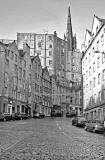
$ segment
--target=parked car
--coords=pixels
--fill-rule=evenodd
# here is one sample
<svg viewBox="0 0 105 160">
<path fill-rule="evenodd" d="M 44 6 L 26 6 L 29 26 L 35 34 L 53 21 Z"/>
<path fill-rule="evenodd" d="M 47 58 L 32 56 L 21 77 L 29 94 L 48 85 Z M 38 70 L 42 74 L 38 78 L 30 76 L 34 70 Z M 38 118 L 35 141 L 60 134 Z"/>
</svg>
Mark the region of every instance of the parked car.
<svg viewBox="0 0 105 160">
<path fill-rule="evenodd" d="M 51 113 L 51 117 L 62 117 L 63 115 L 64 114 L 60 111 L 52 111 Z"/>
<path fill-rule="evenodd" d="M 80 127 L 84 127 L 87 120 L 83 117 L 81 115 L 80 117 L 76 117 L 72 119 L 72 125 Z"/>
<path fill-rule="evenodd" d="M 56 112 L 52 111 L 51 113 L 51 117 L 56 117 Z"/>
<path fill-rule="evenodd" d="M 33 116 L 33 118 L 40 118 L 40 117 L 39 113 L 34 113 Z"/>
<path fill-rule="evenodd" d="M 104 127 L 103 123 L 102 123 L 99 121 L 90 121 L 86 123 L 84 128 L 86 131 L 90 131 L 95 133 L 96 132 L 103 133 L 104 131 Z"/>
<path fill-rule="evenodd" d="M 68 111 L 66 114 L 66 117 L 71 117 L 71 115 Z"/>
<path fill-rule="evenodd" d="M 21 114 L 19 113 L 13 113 L 12 116 L 12 120 L 21 120 Z"/>
<path fill-rule="evenodd" d="M 28 115 L 24 113 L 20 113 L 21 120 L 29 118 L 28 117 Z"/>
<path fill-rule="evenodd" d="M 76 117 L 76 112 L 75 111 L 71 111 L 66 113 L 66 117 Z"/>
<path fill-rule="evenodd" d="M 45 116 L 45 114 L 43 113 L 39 113 L 39 117 L 42 118 L 46 117 Z"/>
<path fill-rule="evenodd" d="M 12 120 L 12 115 L 8 113 L 3 113 L 4 119 L 4 121 L 7 121 Z"/>
</svg>

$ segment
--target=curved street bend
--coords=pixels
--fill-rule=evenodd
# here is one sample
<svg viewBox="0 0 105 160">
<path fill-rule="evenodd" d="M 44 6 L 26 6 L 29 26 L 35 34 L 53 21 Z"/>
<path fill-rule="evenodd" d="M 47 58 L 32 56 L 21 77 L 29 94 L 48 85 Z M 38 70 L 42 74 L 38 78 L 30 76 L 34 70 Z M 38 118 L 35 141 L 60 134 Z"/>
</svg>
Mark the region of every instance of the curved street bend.
<svg viewBox="0 0 105 160">
<path fill-rule="evenodd" d="M 104 160 L 105 158 L 105 137 L 101 134 L 96 134 L 89 132 L 84 131 L 84 129 L 76 127 L 71 125 L 71 121 L 68 117 L 68 119 L 64 118 L 54 118 L 48 117 L 50 118 L 38 119 L 22 120 L 18 121 L 2 122 L 0 122 L 0 160 Z"/>
</svg>

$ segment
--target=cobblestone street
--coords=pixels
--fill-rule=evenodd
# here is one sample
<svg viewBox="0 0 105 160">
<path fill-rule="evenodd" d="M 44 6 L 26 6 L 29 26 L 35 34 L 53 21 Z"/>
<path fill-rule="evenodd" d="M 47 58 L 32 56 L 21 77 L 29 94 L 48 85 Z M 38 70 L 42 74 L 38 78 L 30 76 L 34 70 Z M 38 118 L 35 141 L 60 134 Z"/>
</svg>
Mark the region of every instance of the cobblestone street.
<svg viewBox="0 0 105 160">
<path fill-rule="evenodd" d="M 0 160 L 104 160 L 105 158 L 105 137 L 101 134 L 96 134 L 89 132 L 84 131 L 84 129 L 75 127 L 71 125 L 71 121 L 68 117 L 68 119 L 64 118 L 46 118 L 42 119 L 35 119 L 16 121 L 4 122 L 0 122 Z"/>
</svg>

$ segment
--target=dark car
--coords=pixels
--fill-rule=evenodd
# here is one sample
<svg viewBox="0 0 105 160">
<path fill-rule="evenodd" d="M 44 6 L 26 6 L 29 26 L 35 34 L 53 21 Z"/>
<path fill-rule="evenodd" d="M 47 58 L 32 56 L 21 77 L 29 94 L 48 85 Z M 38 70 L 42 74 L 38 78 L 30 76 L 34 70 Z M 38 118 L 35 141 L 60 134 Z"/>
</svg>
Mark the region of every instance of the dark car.
<svg viewBox="0 0 105 160">
<path fill-rule="evenodd" d="M 71 115 L 68 111 L 66 114 L 66 117 L 71 117 Z"/>
<path fill-rule="evenodd" d="M 99 121 L 90 121 L 85 124 L 85 128 L 83 128 L 87 131 L 90 131 L 95 133 L 96 132 L 103 133 L 104 131 L 104 127 L 103 123 L 102 123 Z"/>
<path fill-rule="evenodd" d="M 56 117 L 56 112 L 52 111 L 51 113 L 51 117 Z"/>
<path fill-rule="evenodd" d="M 12 115 L 8 113 L 3 113 L 4 119 L 4 121 L 7 121 L 12 120 Z"/>
<path fill-rule="evenodd" d="M 85 127 L 85 124 L 87 121 L 85 118 L 80 116 L 81 117 L 76 117 L 72 119 L 72 125 L 79 127 Z"/>
<path fill-rule="evenodd" d="M 16 113 L 12 114 L 12 120 L 21 120 L 21 114 L 19 113 Z"/>
<path fill-rule="evenodd" d="M 20 113 L 21 120 L 29 118 L 28 117 L 28 115 L 24 113 Z"/>
<path fill-rule="evenodd" d="M 66 117 L 75 117 L 76 115 L 75 111 L 71 111 L 66 113 Z"/>
<path fill-rule="evenodd" d="M 45 114 L 43 113 L 39 113 L 39 117 L 42 118 L 46 117 L 45 116 Z"/>
</svg>

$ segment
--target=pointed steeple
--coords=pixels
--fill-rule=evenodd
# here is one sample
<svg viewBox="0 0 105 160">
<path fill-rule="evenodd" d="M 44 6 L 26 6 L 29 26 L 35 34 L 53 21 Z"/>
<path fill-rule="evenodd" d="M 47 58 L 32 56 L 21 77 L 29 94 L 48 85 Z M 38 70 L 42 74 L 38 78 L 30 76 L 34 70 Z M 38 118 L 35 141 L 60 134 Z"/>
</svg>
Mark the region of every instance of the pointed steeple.
<svg viewBox="0 0 105 160">
<path fill-rule="evenodd" d="M 64 32 L 64 40 L 66 40 L 66 37 Z"/>
<path fill-rule="evenodd" d="M 77 49 L 77 45 L 76 34 L 74 34 L 73 41 L 73 48 L 74 50 Z"/>
<path fill-rule="evenodd" d="M 73 38 L 72 27 L 71 16 L 70 9 L 70 5 L 68 9 L 68 13 L 67 26 L 67 30 L 66 35 L 68 43 L 68 51 L 72 51 L 73 49 Z"/>
</svg>

